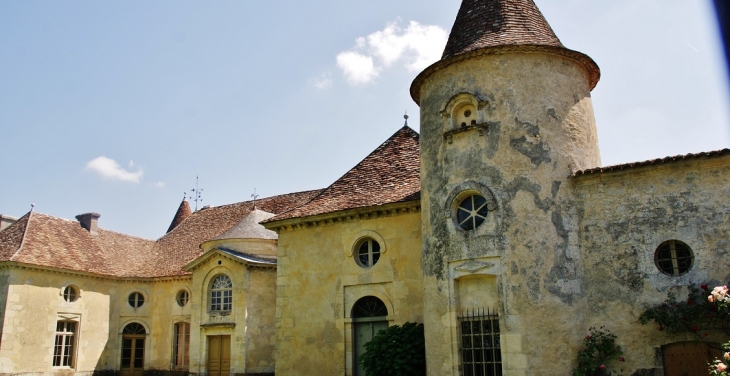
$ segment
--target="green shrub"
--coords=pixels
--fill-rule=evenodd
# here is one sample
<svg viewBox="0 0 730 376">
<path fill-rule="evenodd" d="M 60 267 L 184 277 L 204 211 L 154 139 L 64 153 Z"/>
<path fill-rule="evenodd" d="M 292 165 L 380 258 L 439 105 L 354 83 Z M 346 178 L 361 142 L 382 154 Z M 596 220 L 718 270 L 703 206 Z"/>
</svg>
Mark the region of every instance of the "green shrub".
<svg viewBox="0 0 730 376">
<path fill-rule="evenodd" d="M 407 323 L 402 326 L 395 325 L 376 334 L 371 341 L 365 344 L 365 353 L 359 357 L 359 361 L 368 376 L 416 376 L 425 375 L 425 345 L 423 324 Z"/>
</svg>

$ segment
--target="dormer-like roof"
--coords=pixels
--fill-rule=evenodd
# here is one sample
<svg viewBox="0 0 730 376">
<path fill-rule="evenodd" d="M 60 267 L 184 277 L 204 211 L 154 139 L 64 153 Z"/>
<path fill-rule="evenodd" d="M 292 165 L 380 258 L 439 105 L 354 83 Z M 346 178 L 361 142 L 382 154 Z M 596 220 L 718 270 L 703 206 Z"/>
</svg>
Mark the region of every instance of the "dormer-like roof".
<svg viewBox="0 0 730 376">
<path fill-rule="evenodd" d="M 225 239 L 267 239 L 274 240 L 278 239 L 278 234 L 275 232 L 267 229 L 263 226 L 260 223 L 276 215 L 254 208 L 251 212 L 244 217 L 241 221 L 223 233 L 214 238 L 214 240 Z"/>
<path fill-rule="evenodd" d="M 413 100 L 420 105 L 420 88 L 424 81 L 437 71 L 456 62 L 483 55 L 511 53 L 543 53 L 562 56 L 573 60 L 583 67 L 588 76 L 589 88 L 593 90 L 600 77 L 600 70 L 595 62 L 585 54 L 564 47 L 540 11 L 532 0 L 463 0 L 453 26 L 441 60 L 428 67 L 415 78 L 410 89 Z"/>
</svg>

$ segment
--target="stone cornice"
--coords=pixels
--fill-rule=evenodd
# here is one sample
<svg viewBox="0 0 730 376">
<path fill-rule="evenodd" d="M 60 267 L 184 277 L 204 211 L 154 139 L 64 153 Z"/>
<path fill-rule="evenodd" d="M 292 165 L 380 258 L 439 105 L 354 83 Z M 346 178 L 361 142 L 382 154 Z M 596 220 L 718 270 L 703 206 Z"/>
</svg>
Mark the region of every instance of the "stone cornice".
<svg viewBox="0 0 730 376">
<path fill-rule="evenodd" d="M 0 262 L 0 270 L 25 270 L 42 272 L 79 277 L 83 277 L 100 280 L 106 280 L 125 283 L 152 283 L 178 281 L 192 281 L 192 275 L 190 274 L 175 276 L 149 277 L 121 277 L 81 271 L 57 268 L 28 264 L 20 263 L 12 261 Z"/>
<path fill-rule="evenodd" d="M 298 218 L 294 218 L 262 224 L 268 229 L 280 233 L 284 231 L 292 231 L 327 226 L 342 223 L 347 223 L 384 217 L 390 217 L 405 214 L 419 213 L 421 208 L 420 200 L 401 202 L 376 206 L 352 209 L 313 216 Z"/>
<path fill-rule="evenodd" d="M 413 100 L 420 106 L 420 91 L 423 84 L 428 78 L 438 71 L 458 62 L 488 55 L 517 54 L 531 54 L 536 53 L 560 56 L 574 61 L 583 68 L 587 75 L 589 90 L 593 90 L 600 78 L 600 69 L 596 63 L 588 56 L 582 53 L 562 47 L 541 45 L 505 45 L 501 46 L 493 46 L 480 48 L 438 61 L 425 69 L 415 78 L 410 87 L 410 93 Z"/>
</svg>

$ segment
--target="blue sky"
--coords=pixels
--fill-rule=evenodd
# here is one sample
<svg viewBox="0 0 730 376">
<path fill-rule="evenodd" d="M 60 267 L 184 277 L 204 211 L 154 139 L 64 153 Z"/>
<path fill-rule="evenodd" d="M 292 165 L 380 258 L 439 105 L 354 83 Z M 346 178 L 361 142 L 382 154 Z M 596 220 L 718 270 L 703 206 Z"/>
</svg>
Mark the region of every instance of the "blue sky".
<svg viewBox="0 0 730 376">
<path fill-rule="evenodd" d="M 0 1 L 0 131 L 2 186 L 0 213 L 21 216 L 35 203 L 37 211 L 69 219 L 89 210 L 101 213 L 101 227 L 148 238 L 163 236 L 184 193 L 193 188 L 198 174 L 205 204 L 220 205 L 249 199 L 255 187 L 261 197 L 328 186 L 403 125 L 404 110 L 411 114 L 410 125 L 418 131 L 418 109 L 408 94 L 410 82 L 424 66 L 438 58 L 461 2 L 454 0 L 339 2 L 228 1 L 204 2 L 180 0 L 107 2 L 87 1 Z M 535 1 L 565 46 L 590 55 L 602 69 L 602 77 L 593 93 L 603 164 L 607 165 L 723 148 L 730 145 L 727 78 L 710 1 L 673 0 L 614 0 L 607 2 L 576 0 L 539 0 Z"/>
</svg>

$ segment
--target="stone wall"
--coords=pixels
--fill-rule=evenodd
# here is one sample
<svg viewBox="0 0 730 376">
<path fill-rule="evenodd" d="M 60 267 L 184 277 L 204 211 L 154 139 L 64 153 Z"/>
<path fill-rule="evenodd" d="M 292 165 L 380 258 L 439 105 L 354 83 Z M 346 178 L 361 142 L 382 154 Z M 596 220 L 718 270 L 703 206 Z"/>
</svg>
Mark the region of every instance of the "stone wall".
<svg viewBox="0 0 730 376">
<path fill-rule="evenodd" d="M 277 356 L 276 373 L 283 375 L 351 375 L 353 365 L 352 308 L 358 299 L 367 296 L 375 296 L 385 303 L 388 310 L 387 319 L 390 325 L 408 322 L 423 322 L 420 213 L 414 209 L 409 213 L 393 215 L 364 214 L 356 212 L 345 213 L 339 220 L 329 221 L 279 233 L 276 322 L 277 328 Z M 355 245 L 366 236 L 374 239 L 380 244 L 382 253 L 377 263 L 369 268 L 360 267 L 353 257 Z M 385 206 L 382 212 L 389 212 Z"/>
</svg>

